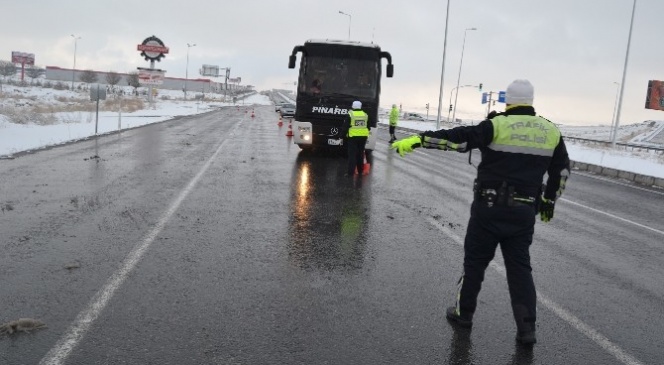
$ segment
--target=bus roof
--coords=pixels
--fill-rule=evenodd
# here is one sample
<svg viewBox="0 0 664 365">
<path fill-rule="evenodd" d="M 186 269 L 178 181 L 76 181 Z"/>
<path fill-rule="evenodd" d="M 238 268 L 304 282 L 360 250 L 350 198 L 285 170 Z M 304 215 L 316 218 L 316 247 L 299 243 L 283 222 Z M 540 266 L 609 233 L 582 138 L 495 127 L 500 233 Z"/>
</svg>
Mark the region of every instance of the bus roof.
<svg viewBox="0 0 664 365">
<path fill-rule="evenodd" d="M 366 48 L 374 48 L 380 51 L 380 47 L 376 44 L 356 41 L 343 40 L 325 39 L 310 39 L 305 42 L 305 46 L 312 43 L 319 44 L 325 44 L 345 46 L 354 46 Z"/>
</svg>

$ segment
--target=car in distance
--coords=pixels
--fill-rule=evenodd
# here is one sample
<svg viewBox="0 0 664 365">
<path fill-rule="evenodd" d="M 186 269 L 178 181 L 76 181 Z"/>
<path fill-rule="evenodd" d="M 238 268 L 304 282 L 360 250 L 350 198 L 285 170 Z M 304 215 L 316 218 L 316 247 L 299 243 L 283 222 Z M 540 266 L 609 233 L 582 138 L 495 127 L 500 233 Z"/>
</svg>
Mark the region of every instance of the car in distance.
<svg viewBox="0 0 664 365">
<path fill-rule="evenodd" d="M 296 108 L 294 104 L 285 104 L 280 107 L 280 112 L 282 117 L 286 118 L 287 117 L 294 117 Z"/>
<path fill-rule="evenodd" d="M 423 121 L 425 121 L 425 118 L 420 115 L 416 113 L 404 113 L 404 120 Z"/>
<path fill-rule="evenodd" d="M 289 104 L 289 103 L 284 101 L 280 101 L 275 103 L 275 112 L 280 112 L 281 107 L 284 105 Z"/>
</svg>

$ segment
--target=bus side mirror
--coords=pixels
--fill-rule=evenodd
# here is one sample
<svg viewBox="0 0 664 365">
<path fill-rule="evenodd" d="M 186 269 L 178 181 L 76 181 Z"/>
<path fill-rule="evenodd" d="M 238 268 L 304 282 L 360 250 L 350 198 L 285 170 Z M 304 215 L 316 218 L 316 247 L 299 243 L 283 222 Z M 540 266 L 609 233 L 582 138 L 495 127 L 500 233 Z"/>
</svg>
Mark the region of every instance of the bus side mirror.
<svg viewBox="0 0 664 365">
<path fill-rule="evenodd" d="M 390 78 L 393 77 L 393 64 L 388 64 L 387 67 L 386 72 L 386 76 Z"/>
<path fill-rule="evenodd" d="M 291 55 L 290 57 L 289 55 L 289 62 L 288 67 L 292 69 L 295 68 L 296 57 L 295 55 Z"/>
</svg>

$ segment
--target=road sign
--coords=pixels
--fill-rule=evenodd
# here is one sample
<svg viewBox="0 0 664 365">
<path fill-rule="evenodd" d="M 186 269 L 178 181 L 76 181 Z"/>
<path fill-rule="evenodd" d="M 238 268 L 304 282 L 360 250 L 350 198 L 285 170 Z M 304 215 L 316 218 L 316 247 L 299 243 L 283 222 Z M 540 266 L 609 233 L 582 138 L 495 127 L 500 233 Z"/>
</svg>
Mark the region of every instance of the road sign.
<svg viewBox="0 0 664 365">
<path fill-rule="evenodd" d="M 155 69 L 151 69 L 138 67 L 138 75 L 139 83 L 143 85 L 159 85 L 163 84 L 163 80 L 165 75 L 166 70 Z"/>
<path fill-rule="evenodd" d="M 487 103 L 488 99 L 488 93 L 484 92 L 483 94 L 482 92 L 482 96 L 481 103 L 483 104 Z"/>
<path fill-rule="evenodd" d="M 506 92 L 504 91 L 499 91 L 498 98 L 498 102 L 505 103 L 505 96 Z"/>
</svg>

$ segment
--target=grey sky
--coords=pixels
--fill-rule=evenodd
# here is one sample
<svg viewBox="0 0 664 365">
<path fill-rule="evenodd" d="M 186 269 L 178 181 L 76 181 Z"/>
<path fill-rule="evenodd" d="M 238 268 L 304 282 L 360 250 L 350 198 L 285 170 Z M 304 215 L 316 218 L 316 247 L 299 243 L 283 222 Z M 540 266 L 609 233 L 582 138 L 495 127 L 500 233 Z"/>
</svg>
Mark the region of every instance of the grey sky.
<svg viewBox="0 0 664 365">
<path fill-rule="evenodd" d="M 446 1 L 340 0 L 334 2 L 315 0 L 176 1 L 164 0 L 157 2 L 117 0 L 1 1 L 4 15 L 1 29 L 0 60 L 10 60 L 11 51 L 34 52 L 38 66 L 72 67 L 74 46 L 72 34 L 82 37 L 77 43 L 76 68 L 128 72 L 147 65 L 135 47 L 148 36 L 157 35 L 170 49 L 170 53 L 156 66 L 167 71 L 166 76 L 185 77 L 187 43 L 196 43 L 189 53 L 189 78 L 195 78 L 202 63 L 231 68 L 231 77 L 242 77 L 242 84 L 255 85 L 257 89 L 291 88 L 297 73 L 286 66 L 292 48 L 311 38 L 348 39 L 349 18 L 338 11 L 350 14 L 350 39 L 378 43 L 383 50 L 391 53 L 395 67 L 394 79 L 383 78 L 381 105 L 403 104 L 404 109 L 424 112 L 425 103 L 431 103 L 430 115 L 437 114 L 444 40 Z M 477 31 L 467 31 L 460 85 L 483 83 L 485 91 L 501 91 L 515 78 L 528 78 L 535 87 L 535 106 L 539 113 L 555 122 L 570 124 L 610 124 L 617 90 L 622 77 L 633 0 L 451 0 L 442 113 L 446 117 L 452 87 L 456 86 L 465 28 L 477 27 Z M 621 119 L 621 125 L 652 119 L 664 119 L 664 112 L 644 109 L 647 81 L 664 79 L 660 66 L 664 57 L 664 48 L 659 46 L 660 17 L 664 12 L 664 0 L 638 0 L 637 4 Z M 480 104 L 480 92 L 472 88 L 461 88 L 459 94 L 457 117 L 479 119 L 486 114 L 486 105 Z M 503 105 L 497 104 L 495 109 L 502 110 Z"/>
</svg>

